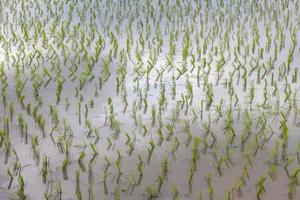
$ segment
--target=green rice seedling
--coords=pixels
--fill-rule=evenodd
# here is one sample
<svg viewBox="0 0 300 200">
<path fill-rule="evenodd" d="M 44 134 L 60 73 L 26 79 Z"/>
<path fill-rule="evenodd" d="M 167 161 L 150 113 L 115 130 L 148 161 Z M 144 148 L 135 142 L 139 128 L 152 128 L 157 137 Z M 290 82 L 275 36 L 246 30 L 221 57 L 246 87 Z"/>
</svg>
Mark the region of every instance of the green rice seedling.
<svg viewBox="0 0 300 200">
<path fill-rule="evenodd" d="M 207 102 L 206 106 L 206 110 L 209 110 L 210 106 L 211 106 L 213 101 L 213 95 L 214 97 L 213 92 L 212 84 L 207 84 L 206 87 L 206 102 Z"/>
<path fill-rule="evenodd" d="M 284 94 L 285 92 L 285 97 L 284 102 L 286 103 L 289 99 L 290 101 L 290 95 L 291 97 L 292 91 L 289 83 L 286 88 L 285 86 Z"/>
<path fill-rule="evenodd" d="M 202 141 L 203 145 L 204 145 L 202 151 L 203 149 L 203 153 L 206 154 L 207 150 L 207 149 L 209 146 L 207 140 L 207 136 L 206 136 L 204 137 L 203 137 L 201 141 Z"/>
<path fill-rule="evenodd" d="M 37 120 L 38 126 L 42 133 L 43 138 L 45 138 L 46 137 L 45 128 L 46 123 L 45 125 L 46 122 L 43 116 L 43 114 L 39 114 L 41 115 L 38 115 L 38 119 Z"/>
<path fill-rule="evenodd" d="M 137 183 L 137 185 L 140 185 L 143 175 L 143 161 L 141 156 L 139 153 L 138 158 L 138 163 L 137 168 L 139 176 Z"/>
<path fill-rule="evenodd" d="M 110 119 L 111 123 L 111 129 L 114 130 L 114 139 L 118 139 L 119 134 L 121 130 L 120 129 L 120 123 L 114 116 Z"/>
<path fill-rule="evenodd" d="M 203 200 L 203 194 L 201 190 L 199 193 L 199 195 L 198 200 Z"/>
<path fill-rule="evenodd" d="M 89 139 L 94 131 L 94 129 L 93 128 L 90 120 L 86 118 L 85 123 L 85 125 L 88 129 L 87 139 L 88 137 Z"/>
<path fill-rule="evenodd" d="M 94 96 L 97 97 L 99 96 L 98 89 L 97 85 L 95 83 L 95 87 Z"/>
<path fill-rule="evenodd" d="M 238 197 L 242 197 L 243 196 L 242 193 L 242 187 L 244 186 L 243 182 L 239 179 L 237 183 L 235 185 L 233 189 L 237 192 L 238 196 Z"/>
<path fill-rule="evenodd" d="M 64 180 L 68 180 L 69 178 L 67 170 L 68 170 L 69 163 L 69 159 L 66 157 L 63 162 L 62 168 L 63 178 Z"/>
<path fill-rule="evenodd" d="M 280 145 L 280 141 L 277 140 L 275 144 L 274 149 L 272 151 L 271 156 L 273 160 L 273 163 L 278 164 L 278 154 Z"/>
<path fill-rule="evenodd" d="M 36 136 L 32 137 L 31 144 L 31 145 L 33 152 L 33 159 L 36 160 L 37 164 L 39 163 L 40 159 L 40 153 L 38 149 L 39 144 L 38 139 L 38 138 L 39 137 Z"/>
<path fill-rule="evenodd" d="M 233 198 L 230 190 L 228 191 L 227 191 L 223 199 L 226 200 L 231 200 Z"/>
<path fill-rule="evenodd" d="M 147 163 L 150 164 L 150 162 L 153 152 L 155 148 L 155 144 L 153 140 L 151 139 L 149 143 L 150 146 L 149 146 L 147 150 L 148 152 L 148 154 Z"/>
<path fill-rule="evenodd" d="M 284 165 L 284 169 L 286 173 L 287 177 L 290 177 L 290 174 L 288 169 L 289 165 L 293 162 L 293 159 L 292 158 L 288 158 L 285 164 Z"/>
<path fill-rule="evenodd" d="M 64 140 L 63 142 L 64 138 L 63 140 L 64 136 L 62 135 L 61 134 L 58 138 L 56 143 L 58 148 L 59 153 L 63 153 L 64 152 L 64 148 L 63 144 Z"/>
<path fill-rule="evenodd" d="M 18 124 L 20 132 L 21 137 L 25 136 L 24 135 L 24 120 L 22 115 L 20 114 L 19 113 L 18 120 Z"/>
<path fill-rule="evenodd" d="M 175 100 L 176 94 L 176 81 L 174 76 L 172 76 L 172 90 L 171 88 L 172 94 L 172 100 Z"/>
<path fill-rule="evenodd" d="M 18 178 L 19 187 L 17 191 L 17 194 L 20 200 L 25 200 L 27 199 L 27 195 L 25 193 L 25 185 L 24 180 L 22 175 L 19 175 Z"/>
<path fill-rule="evenodd" d="M 214 198 L 214 196 L 215 190 L 213 186 L 211 186 L 208 188 L 209 198 L 211 200 L 215 199 Z"/>
<path fill-rule="evenodd" d="M 273 163 L 269 163 L 269 168 L 268 173 L 270 177 L 272 180 L 273 181 L 275 181 L 277 178 L 276 171 L 277 173 L 277 165 Z"/>
<path fill-rule="evenodd" d="M 192 167 L 195 172 L 197 169 L 197 162 L 199 159 L 199 146 L 201 141 L 199 137 L 194 137 L 193 147 L 192 154 L 192 166 L 194 167 Z"/>
<path fill-rule="evenodd" d="M 55 184 L 56 197 L 58 200 L 62 200 L 62 193 L 61 182 L 60 181 L 56 181 Z"/>
<path fill-rule="evenodd" d="M 146 125 L 144 125 L 146 124 L 142 125 L 143 131 L 143 137 L 145 137 L 148 131 Z"/>
<path fill-rule="evenodd" d="M 127 95 L 125 94 L 121 96 L 121 100 L 124 105 L 123 113 L 125 113 L 127 109 L 128 106 Z"/>
<path fill-rule="evenodd" d="M 26 111 L 27 115 L 31 115 L 31 104 L 29 104 L 31 103 L 27 104 L 26 109 Z"/>
<path fill-rule="evenodd" d="M 107 145 L 106 150 L 109 151 L 109 150 L 112 146 L 112 142 L 110 138 L 108 137 L 106 139 L 107 141 Z"/>
<path fill-rule="evenodd" d="M 120 187 L 121 186 L 117 185 L 114 190 L 114 200 L 121 200 Z"/>
<path fill-rule="evenodd" d="M 103 169 L 104 169 L 104 173 L 107 173 L 108 170 L 111 164 L 111 163 L 108 157 L 105 155 L 104 157 L 105 163 Z"/>
<path fill-rule="evenodd" d="M 78 161 L 79 167 L 82 172 L 85 172 L 86 171 L 86 167 L 83 161 L 86 156 L 86 154 L 84 150 L 80 153 L 80 154 L 78 158 Z"/>
<path fill-rule="evenodd" d="M 298 175 L 300 171 L 299 169 L 295 169 L 291 174 L 290 179 L 290 184 L 297 185 L 298 187 L 299 184 Z"/>
<path fill-rule="evenodd" d="M 194 175 L 194 170 L 191 166 L 190 168 L 188 178 L 188 183 L 189 193 L 192 193 L 192 183 Z"/>
<path fill-rule="evenodd" d="M 158 195 L 156 190 L 151 186 L 147 186 L 146 188 L 146 192 L 148 200 L 150 200 L 155 199 Z"/>
<path fill-rule="evenodd" d="M 166 108 L 167 102 L 165 94 L 165 85 L 163 84 L 161 84 L 161 89 L 158 103 L 159 107 L 159 110 L 160 112 Z"/>
<path fill-rule="evenodd" d="M 192 135 L 191 133 L 189 121 L 185 120 L 184 123 L 184 130 L 183 130 L 187 137 L 186 142 L 185 140 L 186 147 L 188 147 L 192 139 Z"/>
<path fill-rule="evenodd" d="M 144 97 L 143 100 L 144 108 L 143 113 L 146 114 L 148 106 L 147 101 L 146 97 L 145 99 Z"/>
<path fill-rule="evenodd" d="M 65 81 L 66 80 L 61 81 L 63 80 L 59 79 L 57 81 L 56 96 L 56 104 L 59 104 L 61 96 L 62 88 Z"/>
<path fill-rule="evenodd" d="M 185 115 L 187 115 L 189 108 L 189 107 L 188 98 L 189 98 L 186 94 L 186 97 L 185 95 L 183 99 L 185 102 L 186 107 L 185 111 Z"/>
<path fill-rule="evenodd" d="M 292 76 L 292 83 L 297 83 L 298 77 L 298 68 L 295 68 L 294 73 Z"/>
<path fill-rule="evenodd" d="M 77 99 L 79 95 L 79 91 L 78 87 L 75 87 L 75 96 Z"/>
<path fill-rule="evenodd" d="M 12 185 L 14 178 L 13 174 L 8 167 L 7 172 L 7 174 L 9 177 L 10 178 L 9 183 L 7 188 L 10 189 Z"/>
<path fill-rule="evenodd" d="M 50 200 L 50 195 L 48 191 L 45 191 L 43 197 L 44 195 L 44 199 L 46 200 Z"/>
<path fill-rule="evenodd" d="M 122 174 L 122 169 L 121 171 L 122 165 L 122 161 L 121 163 L 122 159 L 122 155 L 120 151 L 118 149 L 117 151 L 118 157 L 116 161 L 115 160 L 115 164 L 118 174 L 118 176 L 116 182 L 119 183 L 120 178 Z"/>
<path fill-rule="evenodd" d="M 242 76 L 243 82 L 243 90 L 245 93 L 247 86 L 247 74 L 245 69 L 244 72 Z M 251 93 L 250 92 L 250 94 L 251 94 Z"/>
<path fill-rule="evenodd" d="M 94 144 L 90 143 L 90 146 L 92 150 L 94 155 L 98 155 L 98 152 L 96 146 Z"/>
<path fill-rule="evenodd" d="M 162 186 L 164 182 L 164 179 L 160 176 L 158 176 L 158 180 L 157 178 L 158 184 L 157 193 L 160 193 L 161 191 Z"/>
<path fill-rule="evenodd" d="M 204 100 L 201 100 L 201 111 L 200 109 L 201 120 L 203 119 L 203 115 L 204 109 L 203 111 L 204 105 Z"/>
<path fill-rule="evenodd" d="M 181 100 L 182 98 L 181 103 L 182 101 L 181 107 L 181 111 L 183 109 L 186 102 L 186 99 L 183 93 L 181 93 Z"/>
<path fill-rule="evenodd" d="M 58 112 L 56 108 L 54 106 L 50 106 L 50 111 L 51 119 L 53 126 L 54 127 L 56 128 L 58 126 L 59 122 Z"/>
<path fill-rule="evenodd" d="M 176 159 L 176 158 L 175 154 L 178 149 L 180 145 L 180 142 L 178 138 L 176 137 L 174 137 L 172 141 L 172 147 L 171 152 L 174 158 L 175 161 Z"/>
<path fill-rule="evenodd" d="M 131 142 L 131 138 L 128 132 L 126 132 L 125 135 L 126 136 L 126 140 L 125 145 L 127 145 Z"/>
<path fill-rule="evenodd" d="M 212 175 L 210 171 L 209 171 L 206 177 L 207 186 L 210 187 L 212 184 L 212 176 L 211 178 Z"/>
<path fill-rule="evenodd" d="M 131 156 L 135 148 L 135 143 L 131 142 L 127 145 L 129 146 L 128 153 L 130 156 Z"/>
<path fill-rule="evenodd" d="M 170 141 L 171 137 L 172 138 L 174 134 L 174 128 L 172 124 L 166 124 L 166 128 L 168 132 L 168 134 L 166 140 L 169 141 Z"/>
<path fill-rule="evenodd" d="M 222 173 L 221 168 L 222 164 L 224 161 L 223 157 L 222 159 L 221 157 L 218 161 L 217 159 L 216 168 L 220 177 L 222 176 Z"/>
<path fill-rule="evenodd" d="M 94 144 L 90 143 L 90 146 L 93 152 L 93 155 L 89 162 L 89 166 L 90 164 L 92 166 L 95 162 L 97 158 L 98 154 L 98 152 Z"/>
<path fill-rule="evenodd" d="M 120 87 L 121 86 L 120 83 L 119 77 L 116 77 L 116 91 L 117 97 L 119 95 Z"/>
<path fill-rule="evenodd" d="M 259 148 L 260 150 L 260 146 L 259 135 L 257 134 L 255 134 L 254 142 L 255 140 L 254 144 L 255 143 L 253 155 L 256 156 L 258 152 Z"/>
<path fill-rule="evenodd" d="M 83 199 L 80 185 L 80 171 L 78 170 L 76 170 L 76 187 L 75 192 L 77 199 L 77 200 L 81 200 Z"/>
<path fill-rule="evenodd" d="M 249 98 L 250 109 L 252 109 L 252 105 L 254 98 L 255 92 L 254 85 L 252 83 L 250 90 L 249 91 L 248 100 Z"/>
<path fill-rule="evenodd" d="M 222 164 L 225 160 L 225 164 L 229 167 L 230 167 L 229 164 L 232 165 L 234 165 L 233 160 L 232 162 L 233 151 L 228 145 L 226 148 L 225 155 L 224 155 L 222 163 L 219 164 Z"/>
<path fill-rule="evenodd" d="M 88 116 L 88 106 L 89 105 L 85 104 L 84 116 L 86 120 Z"/>
<path fill-rule="evenodd" d="M 2 97 L 2 103 L 4 107 L 5 110 L 7 106 L 7 93 L 6 86 L 3 86 L 2 89 L 2 93 L 1 91 Z"/>
<path fill-rule="evenodd" d="M 96 137 L 94 143 L 95 144 L 97 144 L 98 143 L 100 138 L 99 129 L 98 128 L 94 128 L 94 132 Z"/>
<path fill-rule="evenodd" d="M 155 127 L 154 126 L 156 123 L 156 111 L 155 106 L 152 106 L 151 113 L 151 127 Z"/>
<path fill-rule="evenodd" d="M 9 111 L 10 121 L 12 122 L 13 121 L 14 113 L 14 104 L 15 103 L 11 102 L 9 107 Z"/>
<path fill-rule="evenodd" d="M 25 124 L 24 126 L 25 132 L 24 130 L 25 144 L 28 144 L 28 124 Z"/>
<path fill-rule="evenodd" d="M 139 125 L 138 124 L 137 115 L 137 110 L 138 108 L 137 103 L 135 100 L 133 103 L 132 109 L 132 113 L 131 117 L 133 118 L 135 126 Z"/>
<path fill-rule="evenodd" d="M 172 191 L 173 195 L 172 196 L 172 200 L 178 200 L 179 198 L 179 192 L 176 186 L 176 185 L 173 184 L 172 187 Z"/>
<path fill-rule="evenodd" d="M 296 188 L 296 184 L 290 183 L 288 187 L 288 199 L 291 200 L 295 199 Z"/>
<path fill-rule="evenodd" d="M 41 172 L 44 185 L 45 184 L 48 178 L 49 172 L 49 159 L 46 155 L 45 157 L 44 155 L 42 163 L 42 167 Z"/>
<path fill-rule="evenodd" d="M 81 124 L 81 102 L 82 101 L 78 102 L 77 106 L 78 116 L 78 123 Z"/>
<path fill-rule="evenodd" d="M 125 178 L 129 184 L 129 185 L 126 190 L 130 190 L 131 194 L 132 193 L 137 185 L 137 183 L 133 174 L 131 172 L 130 175 L 126 176 L 125 177 Z"/>
<path fill-rule="evenodd" d="M 158 143 L 157 144 L 158 146 L 162 146 L 161 145 L 164 139 L 163 132 L 162 134 L 162 130 L 160 127 L 157 132 L 159 139 Z"/>
<path fill-rule="evenodd" d="M 300 139 L 298 142 L 297 149 L 297 153 L 296 151 L 297 157 L 297 158 L 299 166 L 300 166 Z M 1 144 L 0 146 L 1 148 Z"/>
<path fill-rule="evenodd" d="M 169 162 L 167 157 L 164 157 L 162 162 L 161 165 L 161 177 L 165 180 L 167 180 L 169 171 Z"/>
<path fill-rule="evenodd" d="M 187 77 L 186 83 L 186 87 L 189 98 L 190 100 L 190 104 L 189 102 L 190 106 L 192 104 L 193 96 L 193 91 L 192 84 L 188 79 Z"/>
<path fill-rule="evenodd" d="M 217 121 L 221 118 L 223 117 L 222 110 L 223 105 L 224 101 L 223 99 L 221 100 L 219 105 L 216 105 L 216 112 L 218 115 L 216 121 Z"/>
<path fill-rule="evenodd" d="M 103 182 L 105 195 L 108 195 L 107 179 L 109 174 L 106 172 L 104 172 L 104 175 Z"/>
<path fill-rule="evenodd" d="M 256 187 L 256 198 L 259 200 L 261 199 L 261 195 L 265 193 L 266 191 L 265 192 L 264 182 L 266 181 L 266 177 L 262 176 L 260 176 L 255 185 Z"/>
<path fill-rule="evenodd" d="M 282 136 L 281 134 L 282 138 L 282 153 L 281 157 L 283 161 L 284 160 L 286 159 L 286 154 L 288 139 L 288 130 L 285 117 L 284 118 L 281 122 Z"/>
</svg>

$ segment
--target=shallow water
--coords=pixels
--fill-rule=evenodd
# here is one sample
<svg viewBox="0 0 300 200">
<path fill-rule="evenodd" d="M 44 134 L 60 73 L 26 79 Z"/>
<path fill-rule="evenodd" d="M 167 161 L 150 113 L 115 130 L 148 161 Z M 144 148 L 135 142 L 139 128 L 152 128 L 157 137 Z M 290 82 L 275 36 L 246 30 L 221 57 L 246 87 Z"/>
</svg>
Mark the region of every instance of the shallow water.
<svg viewBox="0 0 300 200">
<path fill-rule="evenodd" d="M 1 129 L 5 131 L 5 122 L 9 115 L 9 104 L 14 103 L 14 118 L 9 124 L 10 155 L 7 164 L 4 163 L 5 147 L 0 147 L 0 188 L 7 188 L 10 180 L 7 171 L 18 158 L 23 168 L 20 173 L 24 177 L 26 198 L 36 200 L 43 199 L 47 190 L 51 199 L 59 199 L 55 184 L 61 183 L 62 199 L 76 199 L 76 173 L 79 169 L 78 158 L 83 150 L 87 154 L 83 161 L 88 171 L 80 173 L 80 187 L 83 199 L 93 199 L 89 190 L 89 180 L 88 164 L 94 155 L 89 143 L 94 143 L 98 154 L 92 170 L 94 199 L 116 199 L 117 189 L 122 199 L 147 199 L 146 187 L 158 188 L 163 159 L 168 158 L 168 174 L 156 199 L 173 199 L 175 185 L 180 199 L 200 199 L 201 193 L 204 199 L 256 199 L 256 183 L 260 176 L 265 176 L 265 192 L 260 199 L 288 199 L 288 188 L 292 172 L 300 167 L 297 155 L 300 138 L 299 133 L 300 122 L 299 117 L 299 73 L 297 82 L 292 82 L 295 69 L 299 69 L 300 57 L 300 46 L 296 41 L 289 74 L 278 80 L 280 69 L 286 62 L 293 43 L 291 35 L 295 30 L 295 38 L 300 38 L 299 0 L 289 1 L 286 9 L 283 1 L 224 1 L 224 5 L 218 6 L 221 1 L 212 1 L 212 5 L 207 7 L 205 1 L 100 1 L 79 1 L 35 2 L 24 2 L 25 8 L 17 1 L 11 1 L 0 4 L 3 9 L 0 30 L 2 36 L 0 56 L 6 78 L 1 77 L 0 87 L 4 89 L 7 82 L 7 108 L 0 102 Z M 80 86 L 80 79 L 88 70 L 89 62 L 95 58 L 96 42 L 100 37 L 105 42 L 98 61 L 94 63 L 90 73 L 96 77 L 86 83 L 76 97 L 76 91 Z M 283 141 L 281 124 L 284 120 L 280 113 L 285 114 L 288 133 L 287 157 L 293 161 L 285 171 L 286 159 L 281 159 Z M 58 141 L 60 137 L 64 147 L 70 139 L 68 180 L 63 180 L 62 165 L 67 153 L 59 152 Z M 188 184 L 195 136 L 200 138 L 197 168 L 193 171 L 192 188 Z M 278 152 L 277 179 L 272 180 L 268 173 L 272 153 L 277 141 L 280 146 Z M 115 117 L 121 128 L 117 138 L 109 123 L 108 98 L 112 98 Z M 25 106 L 31 104 L 31 114 L 22 108 L 15 90 L 18 80 L 27 80 L 23 90 Z M 138 154 L 143 160 L 143 175 L 140 183 L 132 192 L 129 178 L 138 179 Z M 182 52 L 186 33 L 190 39 L 185 73 L 179 77 L 179 71 L 183 69 Z M 282 28 L 284 36 L 284 46 L 279 50 L 277 59 L 269 65 L 268 60 L 274 58 L 275 45 L 279 48 L 278 23 Z M 45 119 L 45 137 L 33 117 L 33 110 L 40 102 L 38 113 Z M 50 165 L 46 184 L 41 180 L 42 160 L 45 155 L 49 158 Z M 28 145 L 21 136 L 18 118 L 21 114 L 28 127 Z M 249 113 L 249 137 L 245 145 L 245 149 L 241 151 L 243 130 L 247 124 L 245 113 Z M 172 61 L 173 68 L 167 65 L 170 47 L 169 42 L 172 37 L 177 48 Z M 104 190 L 104 175 L 105 155 L 112 162 L 107 171 L 108 195 Z M 101 87 L 99 82 L 106 60 L 109 65 L 109 78 Z M 17 198 L 20 185 L 15 174 L 10 191 L 12 198 Z M 50 106 L 56 108 L 59 120 L 51 138 L 50 133 L 53 127 Z M 34 159 L 31 139 L 37 135 L 38 141 L 39 163 Z M 60 102 L 56 104 L 57 78 L 64 79 Z M 217 65 L 222 57 L 221 50 L 226 63 L 219 70 L 223 74 L 217 85 Z M 212 105 L 207 109 L 207 84 L 211 84 L 213 95 Z M 246 166 L 249 176 L 241 187 L 241 195 L 235 189 L 240 182 Z M 117 78 L 121 80 L 120 68 L 126 69 L 125 79 L 117 94 Z M 232 143 L 228 142 L 231 133 L 224 128 L 230 119 L 235 135 Z M 272 36 L 270 50 L 260 57 L 259 48 L 266 49 L 268 41 L 267 32 Z M 120 183 L 115 162 L 118 158 L 118 151 L 122 153 Z M 260 37 L 256 48 L 251 52 L 252 43 L 255 36 L 254 23 L 257 23 L 257 33 Z M 29 40 L 24 33 L 20 14 L 24 15 L 29 29 Z M 155 146 L 151 160 L 147 165 L 149 142 L 153 139 Z M 38 102 L 34 96 L 34 80 L 40 85 Z M 135 148 L 129 156 L 126 132 Z M 211 172 L 212 197 L 209 193 L 207 177 Z M 78 68 L 74 80 L 69 76 L 75 64 Z M 173 155 L 172 148 L 176 137 L 180 145 Z M 40 20 L 42 27 L 35 38 L 34 29 Z M 230 101 L 229 84 L 231 78 L 234 98 Z M 147 80 L 146 72 L 154 58 L 155 62 Z M 244 91 L 242 76 L 246 69 L 247 84 Z M 175 130 L 167 141 L 168 132 L 167 123 Z M 151 107 L 155 108 L 155 123 L 152 127 Z M 251 85 L 254 90 L 253 104 L 249 103 Z M 160 146 L 158 133 L 160 126 L 164 138 Z M 81 124 L 79 118 L 78 105 L 82 94 L 81 113 Z M 127 96 L 128 108 L 124 111 L 123 95 Z M 274 94 L 275 87 L 271 85 L 272 73 L 278 89 Z M 65 132 L 63 119 L 73 130 Z M 41 57 L 36 56 L 30 61 L 35 49 L 39 50 Z M 48 77 L 44 75 L 47 68 L 52 78 L 47 86 Z M 74 26 L 80 22 L 78 33 L 73 36 Z M 90 138 L 86 118 L 93 128 Z M 250 72 L 257 59 L 261 72 L 257 68 Z M 68 11 L 74 6 L 68 27 Z M 108 56 L 118 44 L 116 56 Z M 174 75 L 176 86 L 176 95 L 172 93 Z M 22 69 L 19 76 L 15 60 L 19 56 L 17 63 Z M 192 101 L 187 86 L 189 82 L 192 88 Z M 294 199 L 300 199 L 297 185 Z M 226 152 L 231 153 L 231 160 L 226 160 Z M 215 165 L 223 158 L 220 170 Z M 160 115 L 159 101 L 164 99 Z M 96 140 L 95 128 L 99 131 L 99 140 Z M 85 120 L 85 104 L 89 109 Z M 191 135 L 191 142 L 187 145 L 189 131 Z M 109 150 L 107 138 L 113 143 Z M 94 15 L 95 25 L 89 26 Z M 193 71 L 192 54 L 196 63 Z M 219 114 L 217 106 L 223 101 Z M 70 104 L 66 111 L 66 97 Z M 90 37 L 95 27 L 95 38 Z M 290 90 L 290 97 L 285 101 L 286 95 Z M 207 52 L 203 51 L 207 39 Z M 258 5 L 252 12 L 251 5 Z M 42 44 L 46 35 L 47 45 Z M 79 45 L 84 37 L 83 48 Z M 267 97 L 264 105 L 264 90 Z M 251 165 L 246 155 L 252 158 Z M 270 23 L 270 31 L 265 30 Z M 230 198 L 225 197 L 230 190 Z M 266 73 L 264 66 L 271 71 Z M 16 42 L 12 33 L 16 33 Z M 128 40 L 132 44 L 127 48 Z M 34 75 L 33 66 L 37 66 Z M 203 20 L 203 37 L 201 25 Z M 9 58 L 4 57 L 8 51 Z M 91 99 L 95 105 L 90 106 Z M 198 76 L 197 69 L 202 75 Z M 144 137 L 145 126 L 147 131 Z"/>
</svg>

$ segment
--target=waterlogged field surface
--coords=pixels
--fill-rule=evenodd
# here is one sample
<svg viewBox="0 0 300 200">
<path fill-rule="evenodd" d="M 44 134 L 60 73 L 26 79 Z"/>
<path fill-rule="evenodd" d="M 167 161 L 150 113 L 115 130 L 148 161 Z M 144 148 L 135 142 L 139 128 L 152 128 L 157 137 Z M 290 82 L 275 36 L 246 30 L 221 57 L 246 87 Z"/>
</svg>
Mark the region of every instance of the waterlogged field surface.
<svg viewBox="0 0 300 200">
<path fill-rule="evenodd" d="M 240 0 L 186 0 L 133 0 L 129 1 L 97 0 L 21 0 L 2 0 L 0 4 L 0 86 L 1 90 L 0 109 L 0 199 L 65 200 L 128 199 L 208 199 L 223 200 L 240 199 L 264 199 L 269 200 L 300 199 L 299 175 L 300 167 L 300 84 L 299 80 L 300 54 L 300 0 L 278 0 L 274 1 Z"/>
</svg>

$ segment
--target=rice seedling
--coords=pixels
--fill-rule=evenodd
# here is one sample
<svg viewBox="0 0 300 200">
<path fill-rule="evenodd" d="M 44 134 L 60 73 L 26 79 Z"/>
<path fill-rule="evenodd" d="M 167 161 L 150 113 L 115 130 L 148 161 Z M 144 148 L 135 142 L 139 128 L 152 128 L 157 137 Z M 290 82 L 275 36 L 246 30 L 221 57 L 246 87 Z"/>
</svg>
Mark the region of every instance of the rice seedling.
<svg viewBox="0 0 300 200">
<path fill-rule="evenodd" d="M 32 137 L 31 142 L 32 149 L 33 153 L 33 159 L 37 161 L 35 162 L 38 164 L 40 160 L 40 153 L 38 147 L 39 146 L 38 137 L 36 136 L 34 137 Z"/>
<path fill-rule="evenodd" d="M 192 183 L 194 175 L 194 169 L 191 167 L 189 171 L 188 180 L 188 184 L 189 192 L 192 193 Z"/>
<path fill-rule="evenodd" d="M 18 178 L 19 187 L 17 193 L 17 194 L 19 198 L 19 199 L 24 200 L 28 199 L 27 198 L 26 194 L 25 193 L 25 184 L 24 179 L 22 175 L 19 175 Z"/>
<path fill-rule="evenodd" d="M 41 172 L 44 185 L 46 183 L 49 175 L 49 168 L 50 168 L 49 164 L 50 166 L 49 162 L 49 158 L 46 156 L 44 156 L 42 163 L 42 168 Z"/>
<path fill-rule="evenodd" d="M 107 172 L 104 172 L 104 175 L 103 182 L 105 195 L 108 195 L 108 191 L 107 182 L 106 183 L 108 176 Z"/>
<path fill-rule="evenodd" d="M 177 188 L 176 185 L 172 185 L 172 189 L 173 195 L 172 199 L 174 200 L 178 200 L 179 198 L 179 193 Z"/>
<path fill-rule="evenodd" d="M 68 171 L 69 161 L 68 157 L 67 156 L 63 162 L 62 167 L 63 178 L 64 180 L 68 180 L 69 178 L 68 173 L 67 169 Z"/>
<path fill-rule="evenodd" d="M 149 186 L 146 188 L 146 192 L 148 200 L 155 199 L 157 196 L 158 195 L 156 190 L 151 186 Z"/>
<path fill-rule="evenodd" d="M 270 162 L 269 167 L 268 173 L 269 175 L 273 182 L 274 181 L 277 179 L 276 173 L 277 169 L 277 165 L 273 163 L 271 163 Z"/>
<path fill-rule="evenodd" d="M 86 171 L 86 167 L 83 161 L 86 156 L 86 155 L 85 151 L 82 151 L 79 155 L 78 160 L 78 164 L 81 171 L 84 172 Z"/>
<path fill-rule="evenodd" d="M 105 173 L 107 172 L 111 164 L 111 163 L 108 157 L 106 156 L 103 158 L 105 159 L 105 163 L 103 168 Z"/>
<path fill-rule="evenodd" d="M 81 190 L 80 185 L 80 172 L 78 169 L 76 172 L 76 191 L 75 191 L 77 199 L 80 200 L 82 200 L 83 199 Z"/>
<path fill-rule="evenodd" d="M 255 185 L 256 187 L 256 197 L 258 200 L 261 199 L 261 195 L 263 195 L 266 191 L 265 192 L 264 182 L 266 181 L 266 177 L 262 176 L 260 176 Z"/>
<path fill-rule="evenodd" d="M 149 141 L 149 145 L 150 145 L 147 150 L 148 152 L 147 163 L 150 164 L 150 161 L 155 148 L 155 145 L 153 140 L 152 139 Z"/>
</svg>

